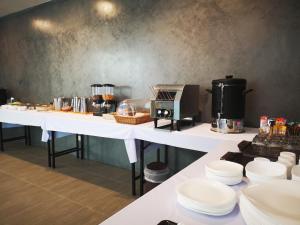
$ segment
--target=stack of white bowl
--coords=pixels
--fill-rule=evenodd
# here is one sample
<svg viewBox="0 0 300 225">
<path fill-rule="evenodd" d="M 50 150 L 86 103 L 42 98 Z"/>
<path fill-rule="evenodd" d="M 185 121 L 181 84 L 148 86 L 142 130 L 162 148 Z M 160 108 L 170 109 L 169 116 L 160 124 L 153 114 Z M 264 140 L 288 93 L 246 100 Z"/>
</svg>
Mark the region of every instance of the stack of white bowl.
<svg viewBox="0 0 300 225">
<path fill-rule="evenodd" d="M 290 179 L 291 177 L 291 172 L 292 168 L 296 163 L 296 154 L 291 152 L 287 152 L 283 151 L 285 152 L 281 152 L 279 157 L 278 158 L 278 162 L 286 166 L 287 170 L 287 178 Z"/>
<path fill-rule="evenodd" d="M 300 214 L 299 210 L 300 202 L 300 183 L 298 182 L 286 180 L 273 180 L 260 184 L 249 186 L 243 190 L 241 194 L 239 203 L 240 211 L 247 225 L 293 225 L 300 224 Z"/>
<path fill-rule="evenodd" d="M 291 172 L 292 176 L 292 180 L 296 181 L 300 181 L 300 165 L 296 165 L 292 168 Z"/>
<path fill-rule="evenodd" d="M 275 179 L 286 179 L 287 177 L 287 170 L 285 166 L 277 162 L 259 161 L 255 160 L 248 163 L 245 168 L 246 172 L 246 175 L 249 179 L 251 183 L 260 183 Z"/>
<path fill-rule="evenodd" d="M 206 179 L 202 179 L 191 179 L 178 186 L 176 190 L 177 194 L 177 202 L 185 208 L 193 211 L 199 213 L 215 216 L 220 216 L 225 215 L 231 212 L 234 208 L 236 204 L 237 200 L 236 194 L 234 190 L 226 185 L 219 182 Z"/>
<path fill-rule="evenodd" d="M 263 161 L 270 162 L 270 159 L 263 157 L 256 157 L 255 156 L 254 161 Z"/>
<path fill-rule="evenodd" d="M 241 182 L 243 177 L 243 166 L 237 163 L 232 162 L 224 160 L 217 160 L 211 162 L 206 165 L 205 166 L 205 173 L 207 178 L 213 180 L 218 181 L 224 184 L 229 185 L 233 185 L 237 184 Z"/>
</svg>

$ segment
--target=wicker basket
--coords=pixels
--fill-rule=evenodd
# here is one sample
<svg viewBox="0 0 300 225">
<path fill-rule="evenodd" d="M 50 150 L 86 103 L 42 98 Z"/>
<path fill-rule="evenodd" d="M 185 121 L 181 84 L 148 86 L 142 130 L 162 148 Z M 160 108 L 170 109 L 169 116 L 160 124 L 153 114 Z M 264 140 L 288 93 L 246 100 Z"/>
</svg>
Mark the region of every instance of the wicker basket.
<svg viewBox="0 0 300 225">
<path fill-rule="evenodd" d="M 146 113 L 140 116 L 123 116 L 115 114 L 114 115 L 115 118 L 118 123 L 129 124 L 134 124 L 132 125 L 140 124 L 152 121 L 152 118 L 151 118 L 149 113 Z"/>
</svg>

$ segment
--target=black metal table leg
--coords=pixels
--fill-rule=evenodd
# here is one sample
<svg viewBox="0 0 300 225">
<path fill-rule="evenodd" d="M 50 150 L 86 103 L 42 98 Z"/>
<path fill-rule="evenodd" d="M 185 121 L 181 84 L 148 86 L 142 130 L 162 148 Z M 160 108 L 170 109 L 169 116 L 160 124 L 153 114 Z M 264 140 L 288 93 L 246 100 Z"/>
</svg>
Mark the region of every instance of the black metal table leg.
<svg viewBox="0 0 300 225">
<path fill-rule="evenodd" d="M 27 133 L 28 141 L 28 145 L 31 146 L 31 133 L 30 126 L 27 126 Z"/>
<path fill-rule="evenodd" d="M 76 157 L 79 158 L 79 150 L 80 152 L 79 144 L 79 140 L 78 139 L 79 135 L 78 134 L 74 135 L 76 136 L 76 146 L 77 150 L 76 153 Z"/>
<path fill-rule="evenodd" d="M 28 145 L 28 137 L 27 126 L 24 126 L 24 133 L 25 141 L 25 145 Z"/>
<path fill-rule="evenodd" d="M 176 123 L 176 125 L 177 131 L 181 131 L 181 120 L 177 120 Z"/>
<path fill-rule="evenodd" d="M 3 132 L 2 127 L 3 129 L 2 124 L 2 122 L 0 122 L 0 150 L 3 151 L 4 151 L 3 140 Z"/>
<path fill-rule="evenodd" d="M 168 145 L 165 145 L 165 164 L 168 165 Z"/>
<path fill-rule="evenodd" d="M 51 147 L 50 140 L 47 141 L 48 155 L 48 167 L 51 167 Z"/>
<path fill-rule="evenodd" d="M 140 196 L 142 196 L 144 192 L 144 142 L 142 139 L 140 142 Z"/>
<path fill-rule="evenodd" d="M 81 135 L 81 148 L 80 146 L 81 152 L 81 159 L 84 159 L 84 135 Z"/>
<path fill-rule="evenodd" d="M 51 146 L 52 148 L 52 153 L 51 151 L 52 161 L 52 168 L 55 168 L 55 131 L 51 131 L 51 140 L 52 144 L 51 142 L 52 146 Z"/>
<path fill-rule="evenodd" d="M 132 195 L 134 195 L 135 197 L 136 193 L 136 185 L 135 182 L 136 184 L 135 179 L 136 181 L 135 172 L 135 163 L 131 163 L 132 175 Z"/>
<path fill-rule="evenodd" d="M 158 148 L 157 151 L 157 162 L 160 162 L 160 148 Z"/>
</svg>

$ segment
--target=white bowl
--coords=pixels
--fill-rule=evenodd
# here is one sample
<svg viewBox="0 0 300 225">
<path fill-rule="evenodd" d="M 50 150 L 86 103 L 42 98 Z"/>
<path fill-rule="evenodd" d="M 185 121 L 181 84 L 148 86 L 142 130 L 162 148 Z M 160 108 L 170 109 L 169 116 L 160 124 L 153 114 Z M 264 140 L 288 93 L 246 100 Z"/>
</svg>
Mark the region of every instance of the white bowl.
<svg viewBox="0 0 300 225">
<path fill-rule="evenodd" d="M 294 164 L 290 161 L 284 158 L 281 158 L 280 160 L 279 158 L 277 162 L 282 164 L 286 166 L 287 170 L 287 178 L 290 179 L 291 177 L 291 171 Z"/>
<path fill-rule="evenodd" d="M 263 157 L 256 157 L 255 156 L 254 161 L 265 161 L 270 162 L 270 159 Z"/>
<path fill-rule="evenodd" d="M 292 176 L 292 180 L 296 181 L 300 181 L 300 165 L 296 165 L 292 168 L 291 172 Z"/>
<path fill-rule="evenodd" d="M 252 183 L 260 183 L 268 180 L 277 179 L 286 179 L 287 174 L 287 170 L 286 166 L 281 164 L 277 162 L 254 161 L 253 161 L 252 161 L 247 164 L 245 168 L 246 172 L 246 175 Z"/>
<path fill-rule="evenodd" d="M 206 172 L 205 170 L 206 177 L 209 179 L 221 182 L 222 183 L 228 185 L 235 185 L 241 183 L 242 179 L 243 179 L 243 175 L 238 176 L 234 177 L 220 176 L 218 176 L 212 173 L 207 170 Z"/>
<path fill-rule="evenodd" d="M 294 165 L 295 163 L 295 159 L 291 157 L 285 156 L 279 156 L 278 159 L 278 161 L 284 161 L 282 162 L 287 161 L 288 161 Z"/>
<path fill-rule="evenodd" d="M 232 162 L 224 160 L 215 160 L 205 165 L 205 170 L 210 172 L 210 173 L 218 176 L 239 177 L 243 174 L 243 166 L 237 163 Z"/>
</svg>

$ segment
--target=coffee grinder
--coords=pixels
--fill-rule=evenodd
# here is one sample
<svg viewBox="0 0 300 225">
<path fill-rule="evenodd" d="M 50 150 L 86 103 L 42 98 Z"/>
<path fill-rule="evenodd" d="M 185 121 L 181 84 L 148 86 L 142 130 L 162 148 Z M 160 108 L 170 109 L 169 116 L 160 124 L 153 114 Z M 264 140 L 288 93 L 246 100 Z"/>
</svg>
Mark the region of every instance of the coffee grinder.
<svg viewBox="0 0 300 225">
<path fill-rule="evenodd" d="M 94 116 L 102 116 L 102 114 L 101 105 L 102 105 L 104 101 L 103 100 L 103 94 L 104 92 L 103 85 L 99 84 L 93 84 L 91 85 L 92 99 L 92 107 L 91 111 L 92 111 Z"/>
<path fill-rule="evenodd" d="M 116 97 L 115 99 L 114 91 L 115 85 L 111 84 L 104 84 L 103 87 L 103 96 L 102 94 L 103 101 L 101 105 L 101 109 L 102 113 L 106 113 L 105 114 L 109 113 L 116 112 L 117 104 Z"/>
</svg>

